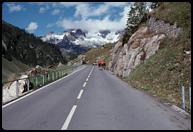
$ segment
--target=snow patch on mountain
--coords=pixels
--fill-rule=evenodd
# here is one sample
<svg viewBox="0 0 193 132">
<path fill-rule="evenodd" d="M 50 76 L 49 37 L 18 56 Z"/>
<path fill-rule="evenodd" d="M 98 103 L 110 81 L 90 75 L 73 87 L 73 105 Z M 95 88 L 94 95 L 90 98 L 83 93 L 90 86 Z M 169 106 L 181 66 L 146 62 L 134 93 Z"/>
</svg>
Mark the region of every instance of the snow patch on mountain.
<svg viewBox="0 0 193 132">
<path fill-rule="evenodd" d="M 40 38 L 44 41 L 55 44 L 61 43 L 63 39 L 64 40 L 66 42 L 64 39 L 68 39 L 66 40 L 68 41 L 74 44 L 74 45 L 78 45 L 86 47 L 95 47 L 103 45 L 106 43 L 112 43 L 116 42 L 120 38 L 120 34 L 115 32 L 112 32 L 108 30 L 102 30 L 98 32 L 92 33 L 86 33 L 84 32 L 80 29 L 71 29 L 71 30 L 66 32 L 60 33 L 55 33 L 51 32 L 46 35 Z"/>
<path fill-rule="evenodd" d="M 39 37 L 45 42 L 46 42 L 54 44 L 62 48 L 62 50 L 61 52 L 65 54 L 70 52 L 72 53 L 79 54 L 84 52 L 91 48 L 96 48 L 101 46 L 107 43 L 113 43 L 117 42 L 120 38 L 122 34 L 120 34 L 124 31 L 114 32 L 116 31 L 105 30 L 101 30 L 97 32 L 90 32 L 84 31 L 80 29 L 69 29 L 69 30 L 62 33 L 57 33 L 51 32 L 46 35 L 42 37 Z"/>
</svg>

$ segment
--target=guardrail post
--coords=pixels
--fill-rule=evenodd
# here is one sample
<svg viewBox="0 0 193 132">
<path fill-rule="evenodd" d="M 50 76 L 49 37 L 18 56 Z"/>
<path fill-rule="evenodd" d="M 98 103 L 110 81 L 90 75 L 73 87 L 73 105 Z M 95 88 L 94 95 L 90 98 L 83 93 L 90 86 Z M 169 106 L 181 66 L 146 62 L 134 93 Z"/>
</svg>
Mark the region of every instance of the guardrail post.
<svg viewBox="0 0 193 132">
<path fill-rule="evenodd" d="M 53 82 L 55 78 L 55 73 L 53 71 Z"/>
<path fill-rule="evenodd" d="M 49 80 L 49 72 L 48 74 L 48 82 Z"/>
<path fill-rule="evenodd" d="M 43 76 L 43 86 L 44 84 L 44 74 Z"/>
<path fill-rule="evenodd" d="M 189 103 L 190 107 L 190 113 L 191 111 L 191 86 L 189 86 L 189 101 L 190 105 Z"/>
<path fill-rule="evenodd" d="M 19 90 L 18 79 L 16 82 L 16 97 L 19 97 Z"/>
<path fill-rule="evenodd" d="M 181 89 L 182 93 L 182 109 L 186 110 L 185 109 L 185 91 L 184 86 L 181 86 L 182 90 Z"/>
<path fill-rule="evenodd" d="M 36 88 L 38 84 L 37 76 L 35 77 L 36 83 Z"/>
<path fill-rule="evenodd" d="M 27 91 L 29 91 L 29 78 L 27 78 Z"/>
<path fill-rule="evenodd" d="M 51 73 L 52 75 L 52 81 L 53 79 L 53 72 Z"/>
<path fill-rule="evenodd" d="M 3 81 L 2 83 L 2 103 L 3 101 Z"/>
</svg>

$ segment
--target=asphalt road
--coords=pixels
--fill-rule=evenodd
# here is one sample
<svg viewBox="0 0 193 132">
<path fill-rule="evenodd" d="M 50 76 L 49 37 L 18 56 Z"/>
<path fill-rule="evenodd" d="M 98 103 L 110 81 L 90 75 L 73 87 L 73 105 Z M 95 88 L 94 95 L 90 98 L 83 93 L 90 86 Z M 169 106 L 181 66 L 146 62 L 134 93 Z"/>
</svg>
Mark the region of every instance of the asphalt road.
<svg viewBox="0 0 193 132">
<path fill-rule="evenodd" d="M 8 130 L 12 129 L 21 130 L 44 130 L 79 129 L 83 130 L 88 129 L 106 130 L 104 129 L 117 130 L 125 129 L 128 130 L 156 130 L 160 129 L 164 130 L 173 129 L 191 129 L 191 120 L 186 118 L 170 108 L 157 101 L 153 98 L 145 94 L 145 93 L 132 88 L 109 72 L 104 70 L 100 70 L 95 66 L 85 66 L 70 75 L 48 86 L 44 87 L 40 90 L 20 100 L 2 107 L 2 128 Z"/>
</svg>

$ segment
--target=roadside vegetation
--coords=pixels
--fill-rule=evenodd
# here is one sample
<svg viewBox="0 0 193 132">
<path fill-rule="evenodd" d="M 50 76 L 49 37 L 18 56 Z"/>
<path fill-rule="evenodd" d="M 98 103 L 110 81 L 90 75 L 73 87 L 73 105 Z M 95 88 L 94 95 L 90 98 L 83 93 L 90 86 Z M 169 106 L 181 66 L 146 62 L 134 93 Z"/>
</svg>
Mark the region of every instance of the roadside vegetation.
<svg viewBox="0 0 193 132">
<path fill-rule="evenodd" d="M 9 81 L 13 80 L 19 77 L 20 76 L 19 72 L 20 73 L 25 71 L 30 67 L 28 66 L 25 64 L 24 64 L 13 57 L 12 61 L 9 61 L 3 57 L 2 58 L 2 82 Z"/>
<path fill-rule="evenodd" d="M 99 48 L 94 48 L 85 53 L 85 58 L 86 62 L 88 62 L 90 64 L 96 63 L 96 60 L 99 58 L 103 58 L 105 60 L 106 64 L 108 64 L 110 60 L 110 50 L 114 47 L 114 43 L 109 43 L 107 44 L 106 44 L 103 46 Z"/>
<path fill-rule="evenodd" d="M 189 104 L 188 93 L 188 89 L 191 84 L 191 4 L 187 2 L 173 3 L 173 2 L 161 3 L 159 7 L 155 9 L 155 12 L 150 15 L 174 25 L 176 21 L 177 26 L 183 28 L 183 32 L 180 35 L 176 40 L 166 38 L 160 45 L 160 47 L 156 54 L 155 54 L 136 67 L 131 73 L 129 77 L 124 79 L 129 82 L 129 84 L 136 88 L 142 89 L 142 90 L 146 91 L 152 95 L 159 97 L 161 101 L 173 103 L 181 107 L 181 85 L 185 86 L 186 96 L 186 101 L 187 111 L 190 111 Z"/>
</svg>

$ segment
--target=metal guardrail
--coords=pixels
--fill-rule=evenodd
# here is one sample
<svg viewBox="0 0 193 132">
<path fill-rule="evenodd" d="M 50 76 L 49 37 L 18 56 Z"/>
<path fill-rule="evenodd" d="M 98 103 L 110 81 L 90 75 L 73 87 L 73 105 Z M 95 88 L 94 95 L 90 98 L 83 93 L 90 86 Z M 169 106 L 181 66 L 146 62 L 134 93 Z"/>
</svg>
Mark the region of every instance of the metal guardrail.
<svg viewBox="0 0 193 132">
<path fill-rule="evenodd" d="M 32 91 L 52 82 L 61 78 L 67 75 L 69 73 L 67 73 L 70 69 L 72 70 L 79 66 L 73 66 L 73 67 L 56 70 L 51 71 L 46 74 L 42 74 L 34 76 L 23 78 L 13 80 L 4 82 L 2 82 L 2 104 L 4 104 L 12 101 Z"/>
<path fill-rule="evenodd" d="M 185 95 L 186 95 L 185 92 L 185 87 L 182 85 L 180 85 L 181 91 L 181 103 L 182 101 L 181 106 L 182 104 L 181 108 L 184 110 L 186 110 L 186 100 L 188 98 L 189 100 L 189 104 L 190 114 L 191 112 L 191 84 L 189 87 L 187 92 L 189 92 L 188 95 L 190 97 L 187 97 L 186 99 Z"/>
</svg>

